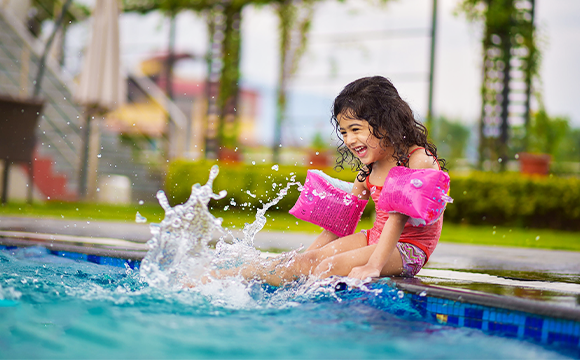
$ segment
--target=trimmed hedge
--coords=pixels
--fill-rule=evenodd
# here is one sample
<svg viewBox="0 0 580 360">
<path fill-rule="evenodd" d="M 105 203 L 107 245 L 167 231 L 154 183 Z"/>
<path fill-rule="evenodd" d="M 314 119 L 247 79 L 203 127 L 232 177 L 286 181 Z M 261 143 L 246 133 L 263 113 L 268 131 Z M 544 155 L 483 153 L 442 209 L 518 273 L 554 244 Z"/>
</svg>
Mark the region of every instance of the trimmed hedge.
<svg viewBox="0 0 580 360">
<path fill-rule="evenodd" d="M 229 194 L 222 200 L 211 200 L 210 205 L 217 208 L 231 207 L 232 198 L 236 208 L 261 208 L 263 203 L 267 203 L 276 197 L 281 187 L 285 187 L 291 180 L 292 176 L 295 175 L 295 180 L 303 185 L 308 167 L 285 165 L 279 165 L 277 171 L 272 169 L 272 165 L 260 164 L 253 165 L 245 164 L 221 164 L 216 162 L 202 161 L 175 160 L 170 163 L 165 184 L 165 190 L 169 200 L 172 205 L 183 203 L 190 197 L 192 185 L 196 183 L 204 184 L 207 182 L 211 166 L 217 163 L 221 171 L 213 183 L 214 194 L 225 189 Z M 295 203 L 300 193 L 295 186 L 291 186 L 287 193 L 277 205 L 268 210 L 288 212 Z M 321 169 L 330 176 L 351 182 L 355 180 L 356 173 L 346 170 L 338 172 L 331 168 Z M 371 206 L 367 206 L 364 216 L 370 216 L 373 210 Z M 248 195 L 248 191 L 254 196 Z"/>
<path fill-rule="evenodd" d="M 506 173 L 502 174 L 481 172 L 475 172 L 465 176 L 451 176 L 450 196 L 454 198 L 454 203 L 448 205 L 445 214 L 445 220 L 457 223 L 499 225 L 538 228 L 547 228 L 576 231 L 580 230 L 580 179 L 576 178 L 546 177 L 534 177 L 526 176 L 516 173 Z"/>
<path fill-rule="evenodd" d="M 474 172 L 466 176 L 451 174 L 451 187 L 450 194 L 454 199 L 454 204 L 448 204 L 444 220 L 452 222 L 479 225 L 483 224 L 555 229 L 580 231 L 580 178 L 547 177 L 543 178 L 524 176 L 517 173 L 506 173 L 502 174 L 481 172 Z M 273 199 L 278 193 L 280 186 L 284 187 L 294 174 L 298 182 L 303 183 L 306 176 L 307 167 L 279 165 L 278 171 L 272 170 L 272 165 L 258 164 L 254 165 L 242 164 L 228 165 L 219 163 L 220 173 L 214 182 L 213 187 L 215 193 L 225 189 L 229 194 L 223 199 L 218 201 L 212 200 L 211 207 L 222 208 L 228 206 L 233 199 L 236 208 L 256 208 Z M 166 180 L 165 190 L 172 205 L 185 202 L 189 197 L 194 183 L 206 184 L 210 169 L 217 162 L 176 160 L 170 163 Z M 292 186 L 285 197 L 269 211 L 289 211 L 300 195 L 296 186 Z M 348 170 L 337 172 L 331 168 L 322 170 L 331 176 L 347 181 L 353 181 L 356 174 Z M 363 216 L 369 216 L 375 208 L 368 205 Z"/>
</svg>

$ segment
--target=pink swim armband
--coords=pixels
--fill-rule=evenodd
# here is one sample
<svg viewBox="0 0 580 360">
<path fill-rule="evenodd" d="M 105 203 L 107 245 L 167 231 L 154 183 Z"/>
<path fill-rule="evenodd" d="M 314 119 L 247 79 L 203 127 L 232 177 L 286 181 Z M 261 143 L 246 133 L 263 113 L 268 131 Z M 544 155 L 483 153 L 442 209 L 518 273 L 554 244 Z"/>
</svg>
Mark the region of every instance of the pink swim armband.
<svg viewBox="0 0 580 360">
<path fill-rule="evenodd" d="M 364 209 L 368 201 L 351 194 L 354 184 L 330 177 L 319 170 L 308 170 L 306 179 L 300 195 L 296 203 L 289 213 L 302 220 L 312 223 L 330 231 L 340 237 L 353 234 L 360 219 Z"/>
<path fill-rule="evenodd" d="M 409 216 L 408 222 L 414 226 L 421 226 L 430 225 L 436 222 L 443 214 L 446 204 L 453 202 L 452 198 L 448 196 L 450 181 L 448 174 L 441 170 L 427 169 L 410 169 L 403 166 L 396 166 L 390 170 L 383 187 L 377 204 L 377 208 L 384 211 L 401 213 Z"/>
</svg>

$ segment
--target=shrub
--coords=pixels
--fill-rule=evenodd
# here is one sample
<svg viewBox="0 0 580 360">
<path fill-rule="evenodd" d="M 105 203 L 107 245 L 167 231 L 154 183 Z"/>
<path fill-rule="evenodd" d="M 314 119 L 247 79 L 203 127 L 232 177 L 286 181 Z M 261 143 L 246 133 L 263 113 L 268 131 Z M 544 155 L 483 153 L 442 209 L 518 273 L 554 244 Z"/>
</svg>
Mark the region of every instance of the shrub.
<svg viewBox="0 0 580 360">
<path fill-rule="evenodd" d="M 445 214 L 445 221 L 477 225 L 483 224 L 538 228 L 547 228 L 580 231 L 580 178 L 547 177 L 543 178 L 524 176 L 518 173 L 503 173 L 475 172 L 465 176 L 451 174 L 451 185 L 450 194 L 454 199 L 454 203 L 448 205 Z M 279 166 L 278 172 L 272 169 L 272 165 L 260 164 L 253 165 L 243 164 L 219 164 L 220 172 L 213 184 L 214 193 L 225 190 L 229 193 L 224 199 L 218 201 L 214 200 L 209 204 L 216 208 L 223 208 L 233 201 L 236 208 L 246 209 L 259 207 L 275 198 L 280 188 L 286 186 L 294 174 L 296 181 L 303 183 L 306 175 L 307 168 L 299 166 Z M 170 163 L 165 186 L 169 201 L 173 205 L 185 202 L 190 197 L 192 185 L 196 183 L 206 184 L 210 169 L 217 162 L 176 160 Z M 284 198 L 270 210 L 288 212 L 299 196 L 298 186 L 292 186 Z M 353 181 L 356 174 L 348 170 L 337 172 L 330 167 L 322 170 L 331 176 L 347 181 Z M 368 217 L 375 210 L 372 201 L 365 210 L 364 217 Z"/>
<path fill-rule="evenodd" d="M 211 165 L 218 164 L 220 172 L 213 184 L 214 194 L 225 189 L 228 193 L 224 199 L 218 201 L 212 200 L 210 205 L 216 208 L 222 208 L 234 203 L 237 208 L 261 208 L 263 204 L 273 200 L 277 195 L 280 189 L 285 187 L 295 175 L 295 181 L 303 184 L 308 168 L 300 166 L 286 165 L 279 165 L 277 171 L 272 169 L 272 165 L 260 164 L 253 165 L 245 164 L 223 164 L 207 161 L 197 161 L 175 160 L 170 163 L 166 180 L 165 188 L 169 201 L 173 205 L 185 202 L 190 197 L 192 185 L 196 183 L 205 184 L 208 178 Z M 269 211 L 279 211 L 288 212 L 298 199 L 299 192 L 294 184 L 276 206 L 272 207 Z M 352 182 L 357 174 L 347 170 L 337 172 L 331 168 L 321 169 L 331 176 L 347 181 Z M 369 216 L 372 212 L 372 206 L 367 206 L 364 216 Z"/>
<path fill-rule="evenodd" d="M 544 177 L 530 177 L 515 173 L 498 174 L 494 173 L 476 172 L 466 176 L 455 176 L 451 174 L 451 183 L 450 196 L 454 198 L 454 203 L 448 205 L 445 215 L 445 220 L 458 223 L 475 224 L 485 224 L 569 230 L 580 231 L 580 179 L 576 178 Z"/>
</svg>

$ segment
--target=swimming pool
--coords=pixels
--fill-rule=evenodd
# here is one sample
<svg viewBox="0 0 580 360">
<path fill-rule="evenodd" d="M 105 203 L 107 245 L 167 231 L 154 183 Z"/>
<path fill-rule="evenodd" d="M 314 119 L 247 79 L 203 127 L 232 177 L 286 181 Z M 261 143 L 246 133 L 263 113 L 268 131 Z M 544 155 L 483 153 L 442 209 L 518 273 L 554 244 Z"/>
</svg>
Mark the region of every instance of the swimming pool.
<svg viewBox="0 0 580 360">
<path fill-rule="evenodd" d="M 508 338 L 497 327 L 501 319 L 519 325 L 523 313 L 483 307 L 478 308 L 466 303 L 451 305 L 451 300 L 402 291 L 387 280 L 372 283 L 366 288 L 339 289 L 342 283 L 335 280 L 312 284 L 300 283 L 277 289 L 255 283 L 223 282 L 212 288 L 173 291 L 154 288 L 141 281 L 136 271 L 120 262 L 94 256 L 89 260 L 113 264 L 107 265 L 76 259 L 74 253 L 52 251 L 39 247 L 8 249 L 5 245 L 0 252 L 0 285 L 0 357 L 5 358 L 261 358 L 510 358 L 565 358 L 578 356 L 578 348 L 550 337 L 551 344 L 541 344 L 541 338 L 528 331 L 520 339 L 516 331 Z M 473 329 L 487 321 L 487 331 Z M 573 328 L 578 330 L 579 322 L 571 322 Z"/>
<path fill-rule="evenodd" d="M 256 221 L 245 228 L 245 237 L 231 244 L 219 243 L 215 251 L 207 249 L 207 234 L 220 226 L 220 220 L 212 217 L 205 205 L 214 194 L 207 185 L 194 187 L 190 201 L 181 207 L 170 208 L 162 195 L 159 201 L 167 212 L 163 223 L 153 226 L 147 255 L 139 244 L 121 244 L 113 239 L 94 239 L 87 243 L 67 238 L 55 241 L 30 234 L 31 239 L 0 239 L 0 305 L 0 358 L 369 358 L 574 358 L 580 354 L 580 316 L 578 310 L 541 306 L 527 301 L 421 285 L 410 281 L 383 279 L 366 284 L 344 278 L 321 280 L 304 279 L 284 287 L 276 288 L 236 278 L 215 281 L 192 289 L 182 289 L 178 281 L 208 260 L 218 260 L 220 266 L 229 261 L 238 261 L 260 254 L 252 245 L 253 236 L 263 227 L 268 203 L 256 214 Z"/>
</svg>

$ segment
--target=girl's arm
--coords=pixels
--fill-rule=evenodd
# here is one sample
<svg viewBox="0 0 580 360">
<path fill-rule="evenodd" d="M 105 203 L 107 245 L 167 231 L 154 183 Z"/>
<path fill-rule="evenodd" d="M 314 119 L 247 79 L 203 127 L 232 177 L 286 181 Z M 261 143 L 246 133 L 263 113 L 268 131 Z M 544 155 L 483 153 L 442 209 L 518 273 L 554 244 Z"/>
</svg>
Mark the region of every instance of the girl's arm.
<svg viewBox="0 0 580 360">
<path fill-rule="evenodd" d="M 353 268 L 349 274 L 348 277 L 361 279 L 362 280 L 368 277 L 380 277 L 381 271 L 385 266 L 393 253 L 396 249 L 396 245 L 408 219 L 408 216 L 400 213 L 391 213 L 385 224 L 376 247 L 369 259 L 366 265 Z"/>
<path fill-rule="evenodd" d="M 323 230 L 323 231 L 314 241 L 307 249 L 306 251 L 312 250 L 320 248 L 337 239 L 338 239 L 338 236 L 327 230 Z M 357 179 L 355 179 L 353 187 L 352 194 L 358 196 L 359 198 L 367 200 L 369 197 L 369 192 L 366 188 L 365 184 Z"/>
</svg>

